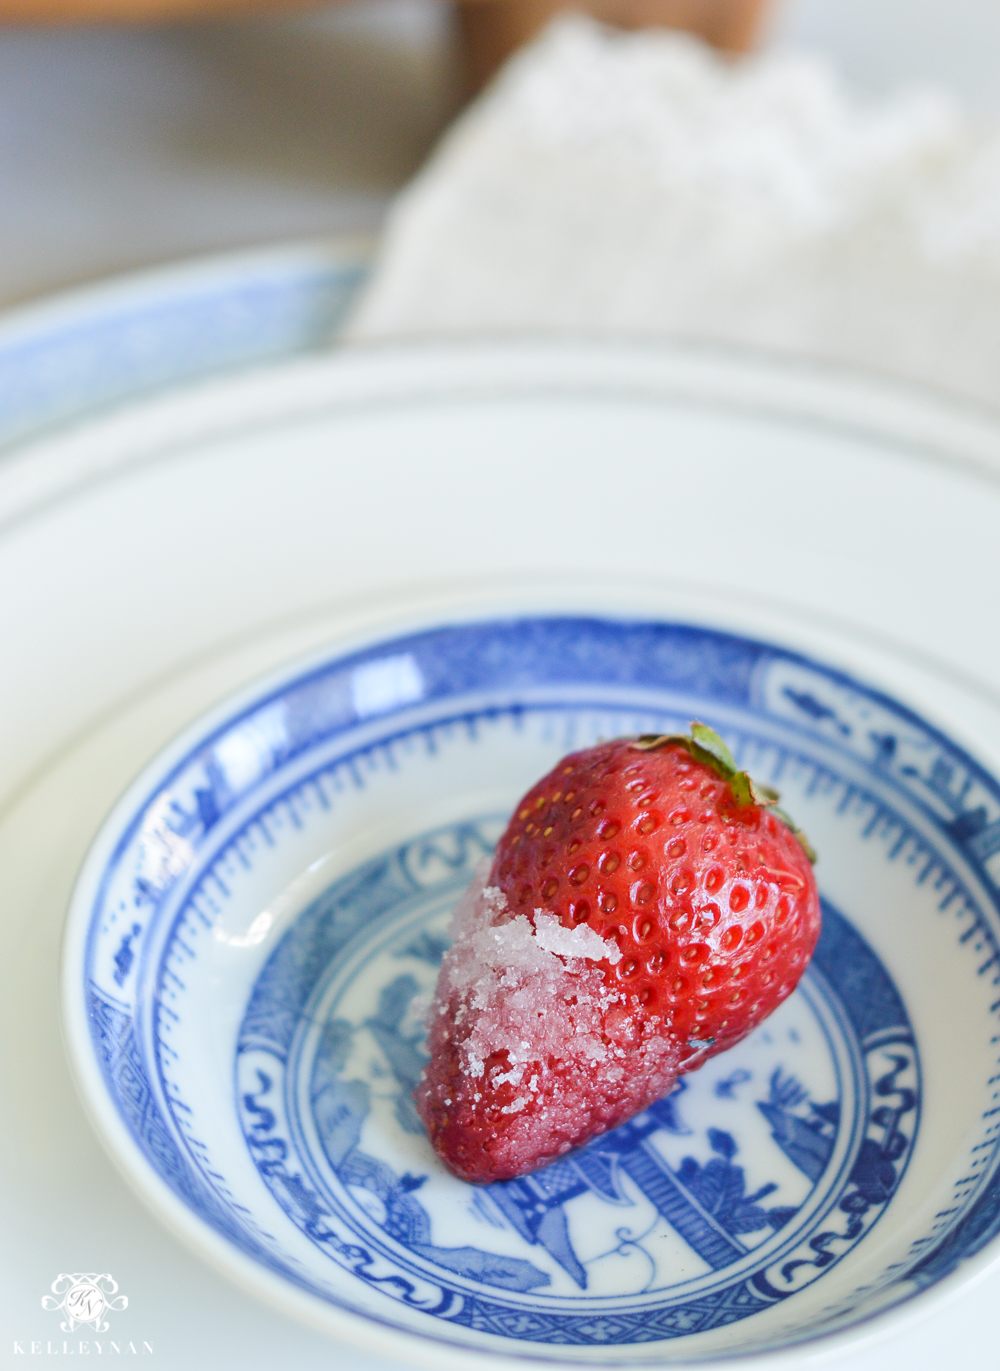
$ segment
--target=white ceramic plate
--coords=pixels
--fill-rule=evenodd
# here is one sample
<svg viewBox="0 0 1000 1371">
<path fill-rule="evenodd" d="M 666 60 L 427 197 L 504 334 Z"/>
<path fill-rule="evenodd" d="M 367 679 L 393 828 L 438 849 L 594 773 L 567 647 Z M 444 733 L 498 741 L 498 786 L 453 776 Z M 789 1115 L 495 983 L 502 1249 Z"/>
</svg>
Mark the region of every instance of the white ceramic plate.
<svg viewBox="0 0 1000 1371">
<path fill-rule="evenodd" d="M 868 383 L 743 358 L 682 349 L 515 345 L 351 355 L 281 367 L 151 403 L 9 457 L 0 486 L 0 573 L 19 593 L 4 603 L 5 711 L 2 737 L 10 803 L 2 831 L 9 907 L 24 911 L 29 946 L 32 911 L 44 908 L 51 928 L 81 852 L 115 795 L 172 731 L 221 694 L 295 652 L 329 639 L 399 629 L 430 613 L 465 613 L 517 599 L 538 608 L 629 608 L 778 637 L 890 686 L 995 766 L 1000 750 L 991 694 L 1000 677 L 997 641 L 983 629 L 995 573 L 997 431 L 985 417 Z M 51 1072 L 51 1004 L 15 980 L 4 1006 L 41 1054 L 36 1066 Z M 63 1191 L 58 1212 L 86 1212 L 86 1184 Z M 39 1109 L 25 1078 L 20 1093 L 28 1137 Z"/>
</svg>

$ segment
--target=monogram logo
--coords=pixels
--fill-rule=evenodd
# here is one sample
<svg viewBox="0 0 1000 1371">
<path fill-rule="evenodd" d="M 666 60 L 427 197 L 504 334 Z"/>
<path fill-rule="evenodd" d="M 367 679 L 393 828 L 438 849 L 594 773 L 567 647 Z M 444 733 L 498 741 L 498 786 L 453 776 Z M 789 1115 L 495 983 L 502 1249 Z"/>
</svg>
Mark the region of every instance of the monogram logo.
<svg viewBox="0 0 1000 1371">
<path fill-rule="evenodd" d="M 125 1296 L 117 1295 L 118 1285 L 109 1274 L 85 1273 L 66 1274 L 62 1272 L 51 1285 L 52 1294 L 42 1297 L 42 1307 L 51 1312 L 63 1311 L 65 1318 L 60 1325 L 63 1331 L 71 1332 L 81 1325 L 89 1325 L 97 1332 L 106 1332 L 110 1325 L 103 1319 L 106 1312 L 120 1312 L 127 1307 L 128 1301 Z"/>
</svg>

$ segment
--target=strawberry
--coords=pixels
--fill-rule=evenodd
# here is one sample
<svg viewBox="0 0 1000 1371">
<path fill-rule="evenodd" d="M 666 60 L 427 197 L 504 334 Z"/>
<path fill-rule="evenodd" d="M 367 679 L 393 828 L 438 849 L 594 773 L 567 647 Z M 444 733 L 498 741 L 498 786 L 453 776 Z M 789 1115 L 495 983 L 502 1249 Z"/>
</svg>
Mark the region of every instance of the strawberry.
<svg viewBox="0 0 1000 1371">
<path fill-rule="evenodd" d="M 491 870 L 481 873 L 459 903 L 428 1021 L 430 1060 L 414 1096 L 434 1147 L 448 1168 L 464 1180 L 486 1183 L 526 1173 L 630 1118 L 672 1090 L 678 1076 L 744 1038 L 792 992 L 804 970 L 820 932 L 820 906 L 808 845 L 777 805 L 777 793 L 753 784 L 712 729 L 694 723 L 691 736 L 660 736 L 610 741 L 566 757 L 524 796 L 497 847 Z"/>
</svg>

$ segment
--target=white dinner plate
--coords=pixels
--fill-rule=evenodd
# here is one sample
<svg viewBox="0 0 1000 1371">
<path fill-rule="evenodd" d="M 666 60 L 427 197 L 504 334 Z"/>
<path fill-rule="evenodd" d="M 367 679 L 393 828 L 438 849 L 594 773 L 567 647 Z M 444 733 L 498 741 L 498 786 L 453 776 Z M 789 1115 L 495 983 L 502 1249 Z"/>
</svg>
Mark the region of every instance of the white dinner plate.
<svg viewBox="0 0 1000 1371">
<path fill-rule="evenodd" d="M 1000 765 L 1000 647 L 988 627 L 998 566 L 1000 431 L 987 415 L 872 382 L 715 350 L 602 344 L 517 342 L 346 353 L 271 365 L 121 409 L 11 451 L 0 473 L 0 576 L 2 583 L 4 815 L 0 836 L 8 933 L 4 1002 L 12 1115 L 9 1205 L 30 1258 L 10 1270 L 11 1337 L 63 1338 L 39 1300 L 61 1271 L 101 1269 L 141 1288 L 117 1319 L 135 1338 L 172 1325 L 170 1355 L 180 1358 L 240 1342 L 248 1365 L 262 1355 L 254 1320 L 292 1341 L 302 1362 L 322 1347 L 213 1284 L 210 1300 L 234 1310 L 236 1323 L 183 1317 L 204 1278 L 138 1214 L 95 1150 L 68 1087 L 55 1027 L 55 954 L 69 890 L 86 848 L 116 796 L 173 732 L 228 691 L 305 650 L 404 628 L 433 614 L 464 618 L 516 602 L 542 609 L 645 611 L 772 637 L 886 685 L 992 766 Z M 894 1346 L 921 1345 L 902 1329 Z"/>
</svg>

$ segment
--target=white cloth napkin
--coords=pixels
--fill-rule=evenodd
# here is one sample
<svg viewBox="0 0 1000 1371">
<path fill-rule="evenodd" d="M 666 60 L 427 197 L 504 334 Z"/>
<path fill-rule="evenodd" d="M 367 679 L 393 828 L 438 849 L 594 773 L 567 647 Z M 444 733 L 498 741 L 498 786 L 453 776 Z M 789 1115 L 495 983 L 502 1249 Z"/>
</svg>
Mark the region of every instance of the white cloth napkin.
<svg viewBox="0 0 1000 1371">
<path fill-rule="evenodd" d="M 622 35 L 579 17 L 562 19 L 507 66 L 493 86 L 456 123 L 392 212 L 375 275 L 345 332 L 349 341 L 491 331 L 606 331 L 738 342 L 858 364 L 937 385 L 1000 405 L 1000 131 L 973 126 L 945 96 L 911 91 L 872 106 L 845 89 L 824 61 L 785 53 L 728 63 L 691 38 L 656 30 Z"/>
</svg>

